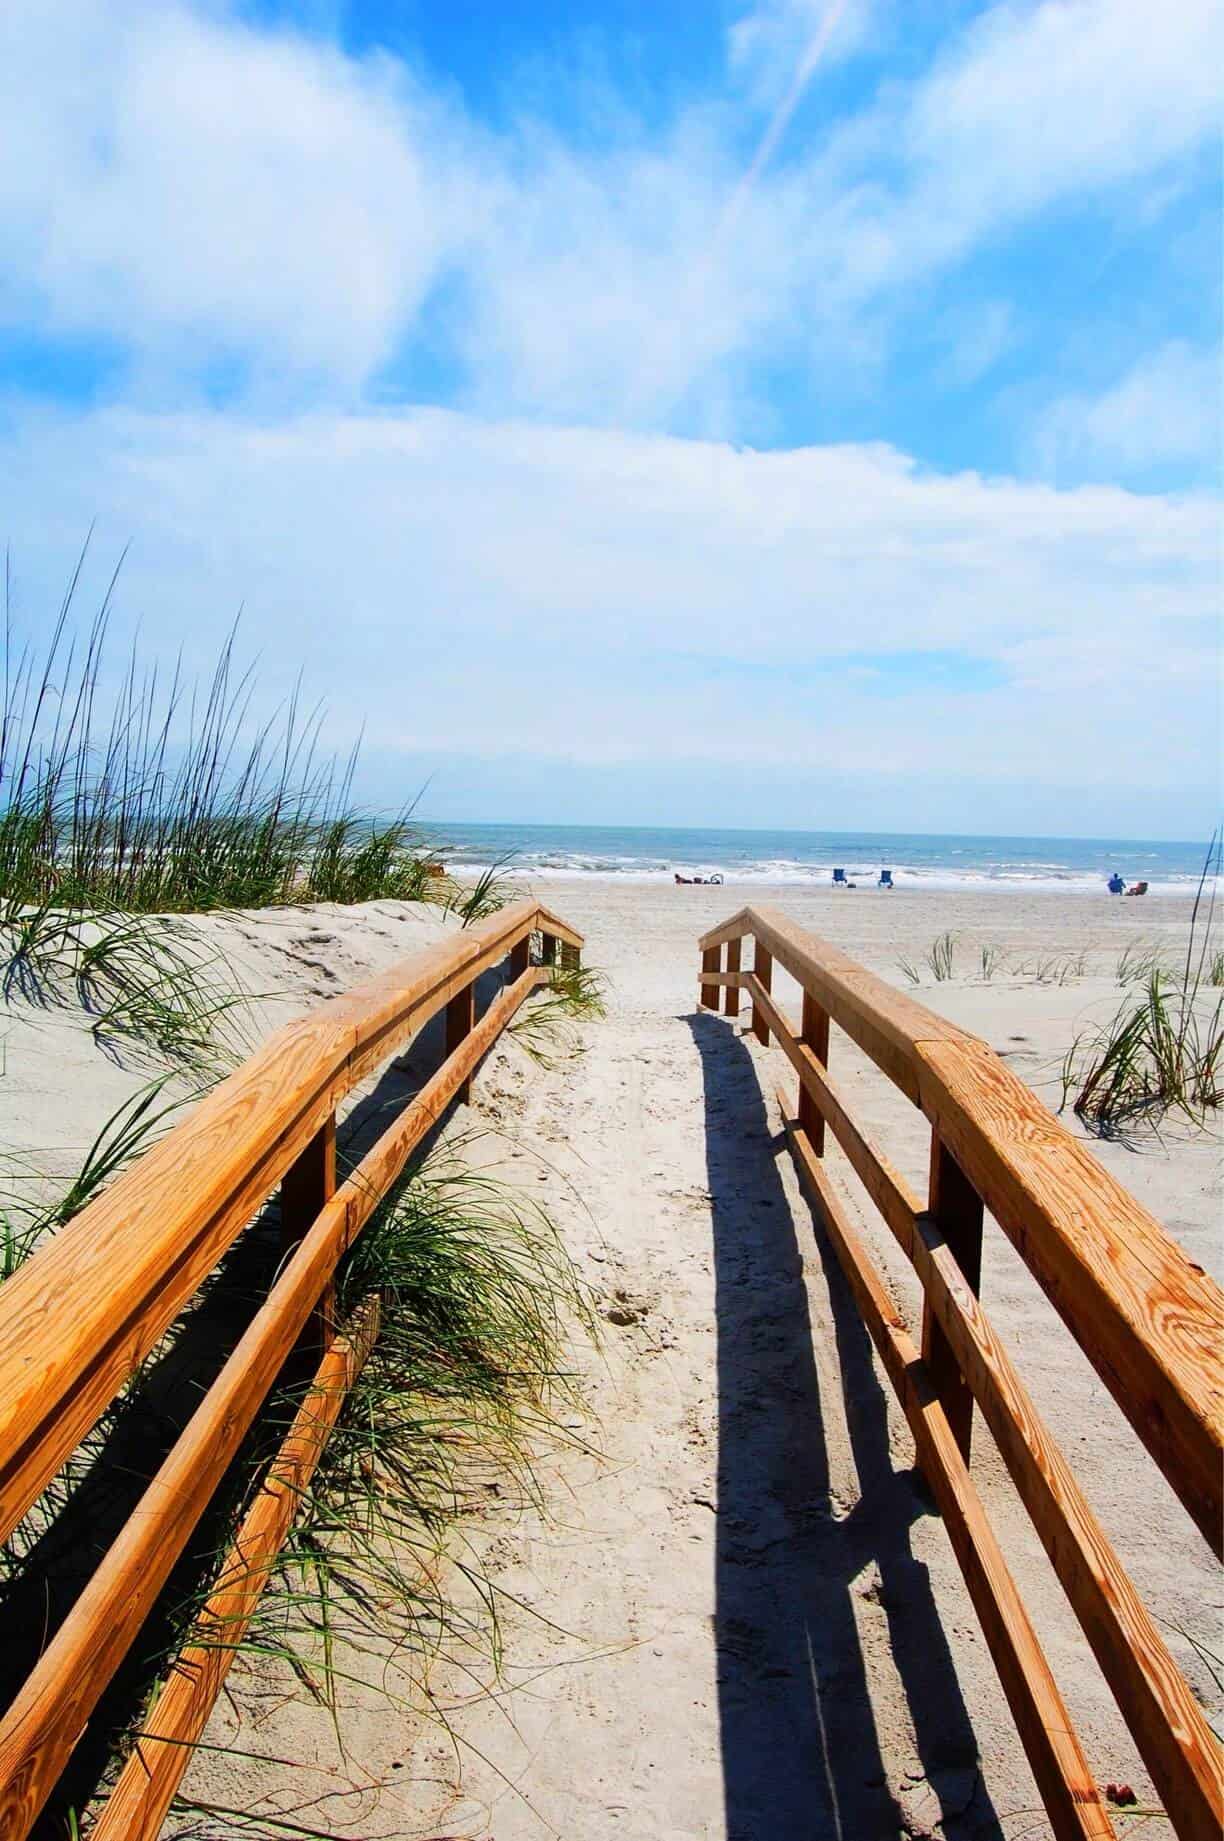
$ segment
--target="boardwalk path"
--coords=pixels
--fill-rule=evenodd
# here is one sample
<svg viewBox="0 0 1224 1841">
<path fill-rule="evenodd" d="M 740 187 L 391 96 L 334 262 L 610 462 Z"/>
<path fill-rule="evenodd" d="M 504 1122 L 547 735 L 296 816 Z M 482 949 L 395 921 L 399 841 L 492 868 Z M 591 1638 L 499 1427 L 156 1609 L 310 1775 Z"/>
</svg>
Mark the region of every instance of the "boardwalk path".
<svg viewBox="0 0 1224 1841">
<path fill-rule="evenodd" d="M 555 903 L 588 937 L 588 959 L 612 978 L 610 1017 L 585 1029 L 586 1052 L 553 1071 L 532 1067 L 512 1042 L 489 1057 L 463 1123 L 484 1127 L 486 1155 L 548 1208 L 599 1302 L 603 1348 L 574 1347 L 589 1409 L 570 1428 L 598 1450 L 564 1449 L 544 1463 L 549 1516 L 491 1508 L 462 1532 L 503 1595 L 503 1675 L 453 1659 L 435 1667 L 431 1688 L 458 1745 L 437 1722 L 415 1731 L 401 1712 L 357 1713 L 340 1759 L 329 1719 L 272 1681 L 240 1728 L 219 1708 L 212 1739 L 296 1760 L 291 1774 L 201 1753 L 189 1774 L 197 1795 L 249 1809 L 266 1792 L 268 1809 L 360 1841 L 606 1841 L 870 1841 L 907 1835 L 1040 1841 L 1049 1831 L 948 1544 L 912 1466 L 912 1446 L 839 1275 L 827 1267 L 761 1093 L 783 1069 L 745 1033 L 695 1009 L 696 936 L 735 905 L 724 890 L 676 890 L 676 901 L 596 898 L 573 885 Z M 1171 1631 L 1192 1622 L 1212 1590 L 1204 1550 L 1010 1248 L 996 1232 L 988 1240 L 983 1283 L 994 1315 L 1139 1584 Z M 978 1432 L 973 1465 L 1100 1778 L 1146 1784 L 986 1437 Z M 1025 983 L 990 993 L 993 1039 L 1032 1080 L 1055 1067 L 1086 994 Z M 864 1118 L 916 1185 L 923 1180 L 927 1139 L 920 1116 L 874 1076 L 869 1086 L 840 1038 L 835 1055 Z M 1118 1172 L 1167 1220 L 1190 1183 L 1211 1183 L 1206 1145 L 1174 1169 L 1162 1157 L 1130 1158 Z M 856 909 L 826 905 L 808 924 L 855 927 L 850 949 L 895 977 L 894 909 L 869 895 Z M 910 1275 L 882 1231 L 861 1220 L 900 1304 L 917 1321 Z M 1066 944 L 1067 915 L 1048 902 L 1032 938 Z M 996 929 L 1009 918 L 990 900 L 956 920 Z M 1198 1215 L 1175 1225 L 1199 1258 L 1211 1258 Z M 940 987 L 937 999 L 953 1013 L 982 994 Z M 1178 1641 L 1177 1656 L 1201 1685 L 1192 1652 Z"/>
<path fill-rule="evenodd" d="M 568 1638 L 516 1614 L 507 1645 L 506 1699 L 451 1714 L 464 1741 L 485 1755 L 465 1757 L 462 1796 L 446 1810 L 442 1832 L 516 1841 L 553 1833 L 578 1841 L 620 1834 L 646 1841 L 998 1832 L 923 1558 L 936 1549 L 968 1656 L 981 1644 L 910 1460 L 906 1438 L 872 1367 L 865 1335 L 840 1283 L 831 1288 L 761 1094 L 753 1042 L 718 1019 L 693 1015 L 694 954 L 673 952 L 643 987 L 630 965 L 615 965 L 612 1015 L 589 1033 L 589 1052 L 558 1074 L 525 1073 L 507 1055 L 486 1071 L 477 1113 L 512 1140 L 511 1165 L 535 1184 L 601 1299 L 603 1358 L 584 1362 L 600 1461 L 567 1456 L 555 1466 L 553 1501 L 560 1526 L 494 1527 L 484 1553 L 500 1586 L 569 1631 Z M 435 1683 L 453 1708 L 466 1699 L 465 1683 Z M 1037 1800 L 1017 1785 L 1018 1807 Z"/>
</svg>

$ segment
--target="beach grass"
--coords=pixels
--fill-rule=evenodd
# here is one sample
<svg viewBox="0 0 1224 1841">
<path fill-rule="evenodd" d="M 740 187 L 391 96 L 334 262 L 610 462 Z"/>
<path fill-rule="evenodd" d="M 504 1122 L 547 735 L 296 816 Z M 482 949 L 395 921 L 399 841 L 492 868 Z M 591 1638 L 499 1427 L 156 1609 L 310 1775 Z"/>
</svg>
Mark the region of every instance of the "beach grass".
<svg viewBox="0 0 1224 1841">
<path fill-rule="evenodd" d="M 1118 964 L 1119 983 L 1140 982 L 1139 997 L 1129 996 L 1106 1024 L 1078 1035 L 1064 1059 L 1062 1075 L 1063 1099 L 1090 1128 L 1104 1135 L 1118 1135 L 1140 1122 L 1156 1124 L 1172 1111 L 1199 1125 L 1224 1101 L 1224 997 L 1211 997 L 1221 954 L 1215 942 L 1214 892 L 1221 865 L 1221 839 L 1218 833 L 1209 847 L 1194 902 L 1184 958 L 1177 972 L 1166 969 L 1158 949 L 1137 949 L 1130 959 L 1124 953 Z"/>
<path fill-rule="evenodd" d="M 579 1403 L 576 1383 L 562 1362 L 567 1334 L 577 1325 L 594 1334 L 594 1319 L 585 1288 L 547 1213 L 497 1176 L 474 1165 L 471 1139 L 460 1136 L 432 1150 L 379 1207 L 338 1272 L 338 1321 L 351 1323 L 374 1296 L 381 1302 L 381 1329 L 308 1484 L 241 1652 L 288 1668 L 332 1714 L 342 1743 L 344 1710 L 354 1695 L 374 1695 L 419 1714 L 429 1667 L 442 1647 L 469 1667 L 500 1664 L 501 1594 L 462 1537 L 463 1520 L 496 1500 L 501 1509 L 543 1504 L 537 1467 L 541 1451 L 573 1435 L 562 1430 L 558 1413 Z M 288 1387 L 271 1404 L 264 1421 L 267 1433 L 283 1434 L 300 1402 L 300 1388 Z M 208 1585 L 175 1621 L 184 1633 Z"/>
<path fill-rule="evenodd" d="M 304 707 L 300 686 L 269 713 L 260 699 L 257 672 L 236 657 L 236 627 L 221 647 L 209 677 L 193 682 L 179 661 L 168 668 L 133 643 L 122 660 L 112 659 L 110 591 L 93 619 L 78 623 L 74 610 L 86 553 L 82 551 L 59 613 L 44 636 L 24 639 L 16 628 L 7 592 L 0 722 L 0 895 L 9 906 L 97 913 L 182 914 L 320 901 L 351 903 L 378 898 L 445 901 L 454 887 L 436 874 L 429 842 L 411 820 L 411 803 L 391 818 L 361 812 L 352 798 L 357 749 L 340 758 L 321 749 L 322 709 Z"/>
</svg>

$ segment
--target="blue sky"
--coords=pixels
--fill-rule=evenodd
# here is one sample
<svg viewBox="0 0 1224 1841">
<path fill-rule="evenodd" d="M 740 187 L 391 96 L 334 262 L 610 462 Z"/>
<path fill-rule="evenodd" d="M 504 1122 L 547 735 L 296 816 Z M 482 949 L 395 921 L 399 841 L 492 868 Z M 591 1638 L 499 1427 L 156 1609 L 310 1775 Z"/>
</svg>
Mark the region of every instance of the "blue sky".
<svg viewBox="0 0 1224 1841">
<path fill-rule="evenodd" d="M 271 699 L 302 665 L 342 748 L 364 725 L 367 797 L 389 803 L 428 776 L 439 817 L 803 824 L 1183 836 L 1211 827 L 1219 801 L 1220 152 L 1216 97 L 1222 14 L 1211 1 L 1016 0 L 1007 5 L 851 0 L 583 0 L 571 5 L 17 0 L 0 21 L 0 492 L 20 622 L 44 621 L 91 522 L 94 588 L 127 542 L 118 623 L 202 662 L 239 605 Z"/>
</svg>

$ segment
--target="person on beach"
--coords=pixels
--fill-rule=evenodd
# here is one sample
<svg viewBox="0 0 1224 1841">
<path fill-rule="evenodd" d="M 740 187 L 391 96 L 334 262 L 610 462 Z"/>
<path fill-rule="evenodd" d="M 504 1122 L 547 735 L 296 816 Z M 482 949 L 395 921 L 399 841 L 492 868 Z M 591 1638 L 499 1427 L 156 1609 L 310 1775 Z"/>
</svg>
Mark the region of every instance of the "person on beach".
<svg viewBox="0 0 1224 1841">
<path fill-rule="evenodd" d="M 1115 871 L 1108 880 L 1108 888 L 1111 895 L 1119 895 L 1123 893 L 1124 889 L 1124 882 L 1120 875 Z"/>
</svg>

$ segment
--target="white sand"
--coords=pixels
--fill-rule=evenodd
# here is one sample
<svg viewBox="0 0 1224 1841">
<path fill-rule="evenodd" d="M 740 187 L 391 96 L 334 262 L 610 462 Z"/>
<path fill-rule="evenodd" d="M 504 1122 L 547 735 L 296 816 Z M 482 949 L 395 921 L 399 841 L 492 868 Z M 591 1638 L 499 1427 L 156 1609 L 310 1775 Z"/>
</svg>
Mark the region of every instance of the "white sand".
<svg viewBox="0 0 1224 1841">
<path fill-rule="evenodd" d="M 343 1756 L 328 1717 L 289 1676 L 241 1663 L 207 1737 L 301 1769 L 202 1752 L 189 1771 L 190 1794 L 207 1803 L 269 1809 L 335 1836 L 665 1841 L 757 1841 L 757 1837 L 1044 1836 L 1048 1828 L 946 1537 L 913 1470 L 912 1444 L 843 1285 L 828 1264 L 779 1143 L 771 1083 L 789 1075 L 781 1055 L 695 1008 L 698 934 L 749 899 L 748 891 L 581 881 L 542 885 L 544 899 L 588 934 L 587 958 L 612 980 L 610 1018 L 584 1027 L 585 1053 L 554 1072 L 532 1067 L 512 1041 L 488 1058 L 464 1123 L 484 1122 L 488 1158 L 550 1208 L 605 1315 L 602 1352 L 576 1346 L 590 1411 L 572 1431 L 600 1448 L 545 1456 L 549 1515 L 491 1510 L 463 1531 L 506 1596 L 501 1684 L 440 1663 L 431 1688 L 453 1731 L 355 1695 Z M 1118 1002 L 1114 963 L 1128 940 L 1184 940 L 1187 905 L 1082 897 L 801 892 L 753 890 L 899 983 L 898 956 L 920 954 L 946 926 L 958 930 L 963 976 L 917 995 L 989 1040 L 1053 1104 L 1058 1065 L 1077 1029 Z M 989 1228 L 982 1287 L 989 1311 L 1196 1689 L 1208 1701 L 1213 1683 L 1182 1631 L 1196 1631 L 1216 1648 L 1218 1576 L 1200 1539 L 1000 1231 Z M 1147 1804 L 1152 1790 L 979 1419 L 973 1466 L 1101 1782 L 1130 1782 Z M 258 921 L 250 930 L 284 959 L 286 991 L 347 983 L 425 938 L 437 919 L 380 905 Z M 1104 1144 L 1097 1152 L 1204 1265 L 1220 1270 L 1218 1140 L 1175 1125 L 1135 1150 Z M 928 1135 L 920 1116 L 835 1032 L 832 1065 L 890 1158 L 918 1185 L 924 1180 Z M 66 1087 L 37 1047 L 45 1022 L 23 1016 L 10 1023 L 6 1098 L 19 1143 L 54 1143 Z M 984 984 L 971 978 L 981 941 L 1003 945 L 1014 964 L 1085 950 L 1088 974 L 1056 987 L 1011 970 Z M 907 1266 L 834 1155 L 831 1161 L 898 1300 L 916 1327 L 918 1294 Z M 70 1064 L 78 1142 L 108 1108 L 114 1082 L 94 1051 Z M 177 1815 L 166 1833 L 199 1832 Z"/>
</svg>

